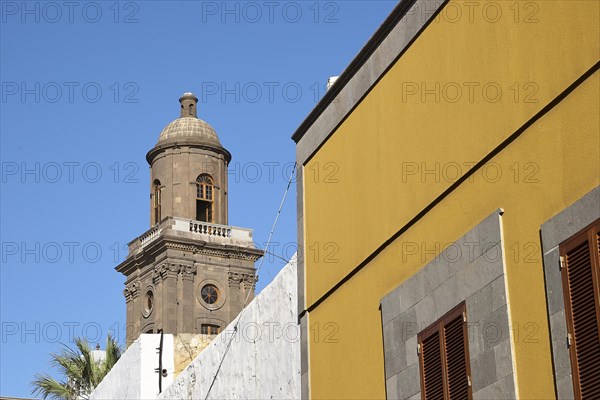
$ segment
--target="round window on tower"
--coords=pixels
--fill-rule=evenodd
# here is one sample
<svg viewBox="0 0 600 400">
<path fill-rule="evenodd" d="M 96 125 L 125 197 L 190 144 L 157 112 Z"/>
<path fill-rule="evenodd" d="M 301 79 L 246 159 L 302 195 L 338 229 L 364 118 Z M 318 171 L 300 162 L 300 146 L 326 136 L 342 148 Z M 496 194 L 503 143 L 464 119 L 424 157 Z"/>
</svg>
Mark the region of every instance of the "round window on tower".
<svg viewBox="0 0 600 400">
<path fill-rule="evenodd" d="M 201 306 L 209 310 L 214 311 L 223 307 L 226 302 L 227 293 L 226 291 L 219 282 L 213 279 L 206 279 L 201 281 L 196 288 L 196 293 L 197 299 Z"/>
<path fill-rule="evenodd" d="M 207 284 L 202 287 L 201 292 L 201 297 L 203 301 L 209 305 L 213 305 L 216 304 L 219 299 L 219 293 L 218 289 L 215 285 L 209 284 Z"/>
<path fill-rule="evenodd" d="M 149 287 L 146 292 L 142 302 L 142 314 L 146 317 L 147 317 L 152 313 L 154 304 L 154 294 L 152 288 Z"/>
</svg>

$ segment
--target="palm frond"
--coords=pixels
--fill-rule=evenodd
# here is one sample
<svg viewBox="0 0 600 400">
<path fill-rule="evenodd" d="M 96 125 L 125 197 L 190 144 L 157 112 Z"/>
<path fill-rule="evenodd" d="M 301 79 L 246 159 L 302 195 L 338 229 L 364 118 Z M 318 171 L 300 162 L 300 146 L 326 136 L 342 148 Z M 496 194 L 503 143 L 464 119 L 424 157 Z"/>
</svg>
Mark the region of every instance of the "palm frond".
<svg viewBox="0 0 600 400">
<path fill-rule="evenodd" d="M 43 375 L 37 374 L 31 384 L 33 387 L 31 394 L 36 395 L 41 395 L 44 400 L 48 397 L 59 400 L 72 400 L 77 398 L 77 394 L 73 386 L 65 382 L 59 382 L 48 375 Z"/>
<path fill-rule="evenodd" d="M 60 382 L 47 375 L 36 375 L 31 384 L 33 388 L 32 394 L 39 394 L 45 399 L 49 397 L 60 400 L 68 400 L 87 397 L 98 385 L 120 358 L 122 351 L 112 336 L 108 334 L 104 360 L 95 360 L 89 345 L 86 341 L 80 338 L 75 338 L 75 350 L 65 345 L 59 353 L 52 353 L 50 363 L 52 367 L 57 368 L 59 373 L 66 378 L 66 382 Z"/>
<path fill-rule="evenodd" d="M 103 378 L 117 362 L 121 355 L 121 349 L 118 344 L 112 336 L 108 333 L 105 352 L 105 359 L 103 367 Z"/>
</svg>

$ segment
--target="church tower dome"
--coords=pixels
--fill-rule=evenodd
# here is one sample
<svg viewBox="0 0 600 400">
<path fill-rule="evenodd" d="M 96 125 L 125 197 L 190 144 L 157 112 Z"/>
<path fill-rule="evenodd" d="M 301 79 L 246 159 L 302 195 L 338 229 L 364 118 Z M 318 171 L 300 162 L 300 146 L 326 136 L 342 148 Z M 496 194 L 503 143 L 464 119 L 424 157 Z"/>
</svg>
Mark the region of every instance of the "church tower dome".
<svg viewBox="0 0 600 400">
<path fill-rule="evenodd" d="M 219 139 L 213 127 L 206 122 L 198 118 L 192 117 L 181 117 L 168 124 L 162 131 L 159 137 L 158 144 L 165 144 L 171 142 L 185 142 L 202 144 L 222 147 Z"/>
<path fill-rule="evenodd" d="M 229 162 L 231 159 L 231 155 L 222 145 L 214 128 L 207 122 L 197 117 L 197 104 L 198 100 L 194 94 L 190 92 L 186 92 L 179 100 L 180 104 L 180 117 L 169 123 L 161 132 L 156 146 L 148 152 L 147 159 L 150 164 L 157 153 L 170 146 L 187 145 L 204 146 L 218 152 L 222 152 Z"/>
</svg>

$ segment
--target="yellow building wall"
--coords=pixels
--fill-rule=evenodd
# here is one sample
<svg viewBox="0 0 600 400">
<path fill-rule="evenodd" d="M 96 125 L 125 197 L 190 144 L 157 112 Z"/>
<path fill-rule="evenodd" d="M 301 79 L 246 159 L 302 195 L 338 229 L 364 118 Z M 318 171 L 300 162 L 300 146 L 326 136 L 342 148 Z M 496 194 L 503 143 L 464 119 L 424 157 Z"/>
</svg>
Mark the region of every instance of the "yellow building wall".
<svg viewBox="0 0 600 400">
<path fill-rule="evenodd" d="M 538 2 L 537 23 L 516 23 L 512 17 L 493 23 L 480 19 L 463 18 L 454 23 L 442 18 L 430 25 L 304 168 L 305 263 L 306 267 L 306 307 L 311 305 L 454 183 L 449 168 L 437 178 L 434 174 L 402 176 L 408 167 L 435 169 L 457 164 L 466 168 L 481 160 L 597 62 L 599 45 L 599 2 L 581 1 Z M 514 336 L 518 391 L 521 398 L 554 398 L 539 231 L 541 224 L 600 184 L 599 78 L 597 73 L 491 159 L 494 168 L 485 167 L 454 190 L 369 263 L 309 313 L 309 365 L 311 398 L 385 398 L 383 351 L 379 300 L 432 259 L 433 255 L 402 259 L 402 242 L 428 243 L 427 248 L 456 240 L 500 206 L 503 210 L 509 309 L 513 328 L 533 321 L 539 328 L 533 343 Z M 504 90 L 498 102 L 485 101 L 480 91 L 453 104 L 443 98 L 406 96 L 406 88 L 425 83 L 430 90 L 436 86 L 463 82 L 494 83 Z M 323 327 L 328 323 L 336 324 L 335 340 L 324 340 Z M 528 83 L 539 89 L 526 102 L 523 90 Z M 521 90 L 518 98 L 509 87 L 517 83 Z"/>
</svg>

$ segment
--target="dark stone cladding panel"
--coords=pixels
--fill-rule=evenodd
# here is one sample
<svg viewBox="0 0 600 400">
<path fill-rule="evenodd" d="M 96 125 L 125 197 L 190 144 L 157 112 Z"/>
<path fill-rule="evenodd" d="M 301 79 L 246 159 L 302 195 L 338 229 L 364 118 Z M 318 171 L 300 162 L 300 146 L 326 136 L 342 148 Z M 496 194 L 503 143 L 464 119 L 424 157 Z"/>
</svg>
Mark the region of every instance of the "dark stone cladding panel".
<svg viewBox="0 0 600 400">
<path fill-rule="evenodd" d="M 600 218 L 600 185 L 580 199 L 541 225 L 541 234 L 548 318 L 550 330 L 554 378 L 556 395 L 557 399 L 574 399 L 571 363 L 567 341 L 567 331 L 563 289 L 560 267 L 559 245 L 566 240 Z"/>
<path fill-rule="evenodd" d="M 408 399 L 421 397 L 419 362 L 417 351 L 417 334 L 429 326 L 461 302 L 466 301 L 468 332 L 468 340 L 473 396 L 479 398 L 515 399 L 515 385 L 504 268 L 502 253 L 501 220 L 502 210 L 498 210 L 449 246 L 434 259 L 388 294 L 381 300 L 387 395 L 390 399 Z"/>
</svg>

